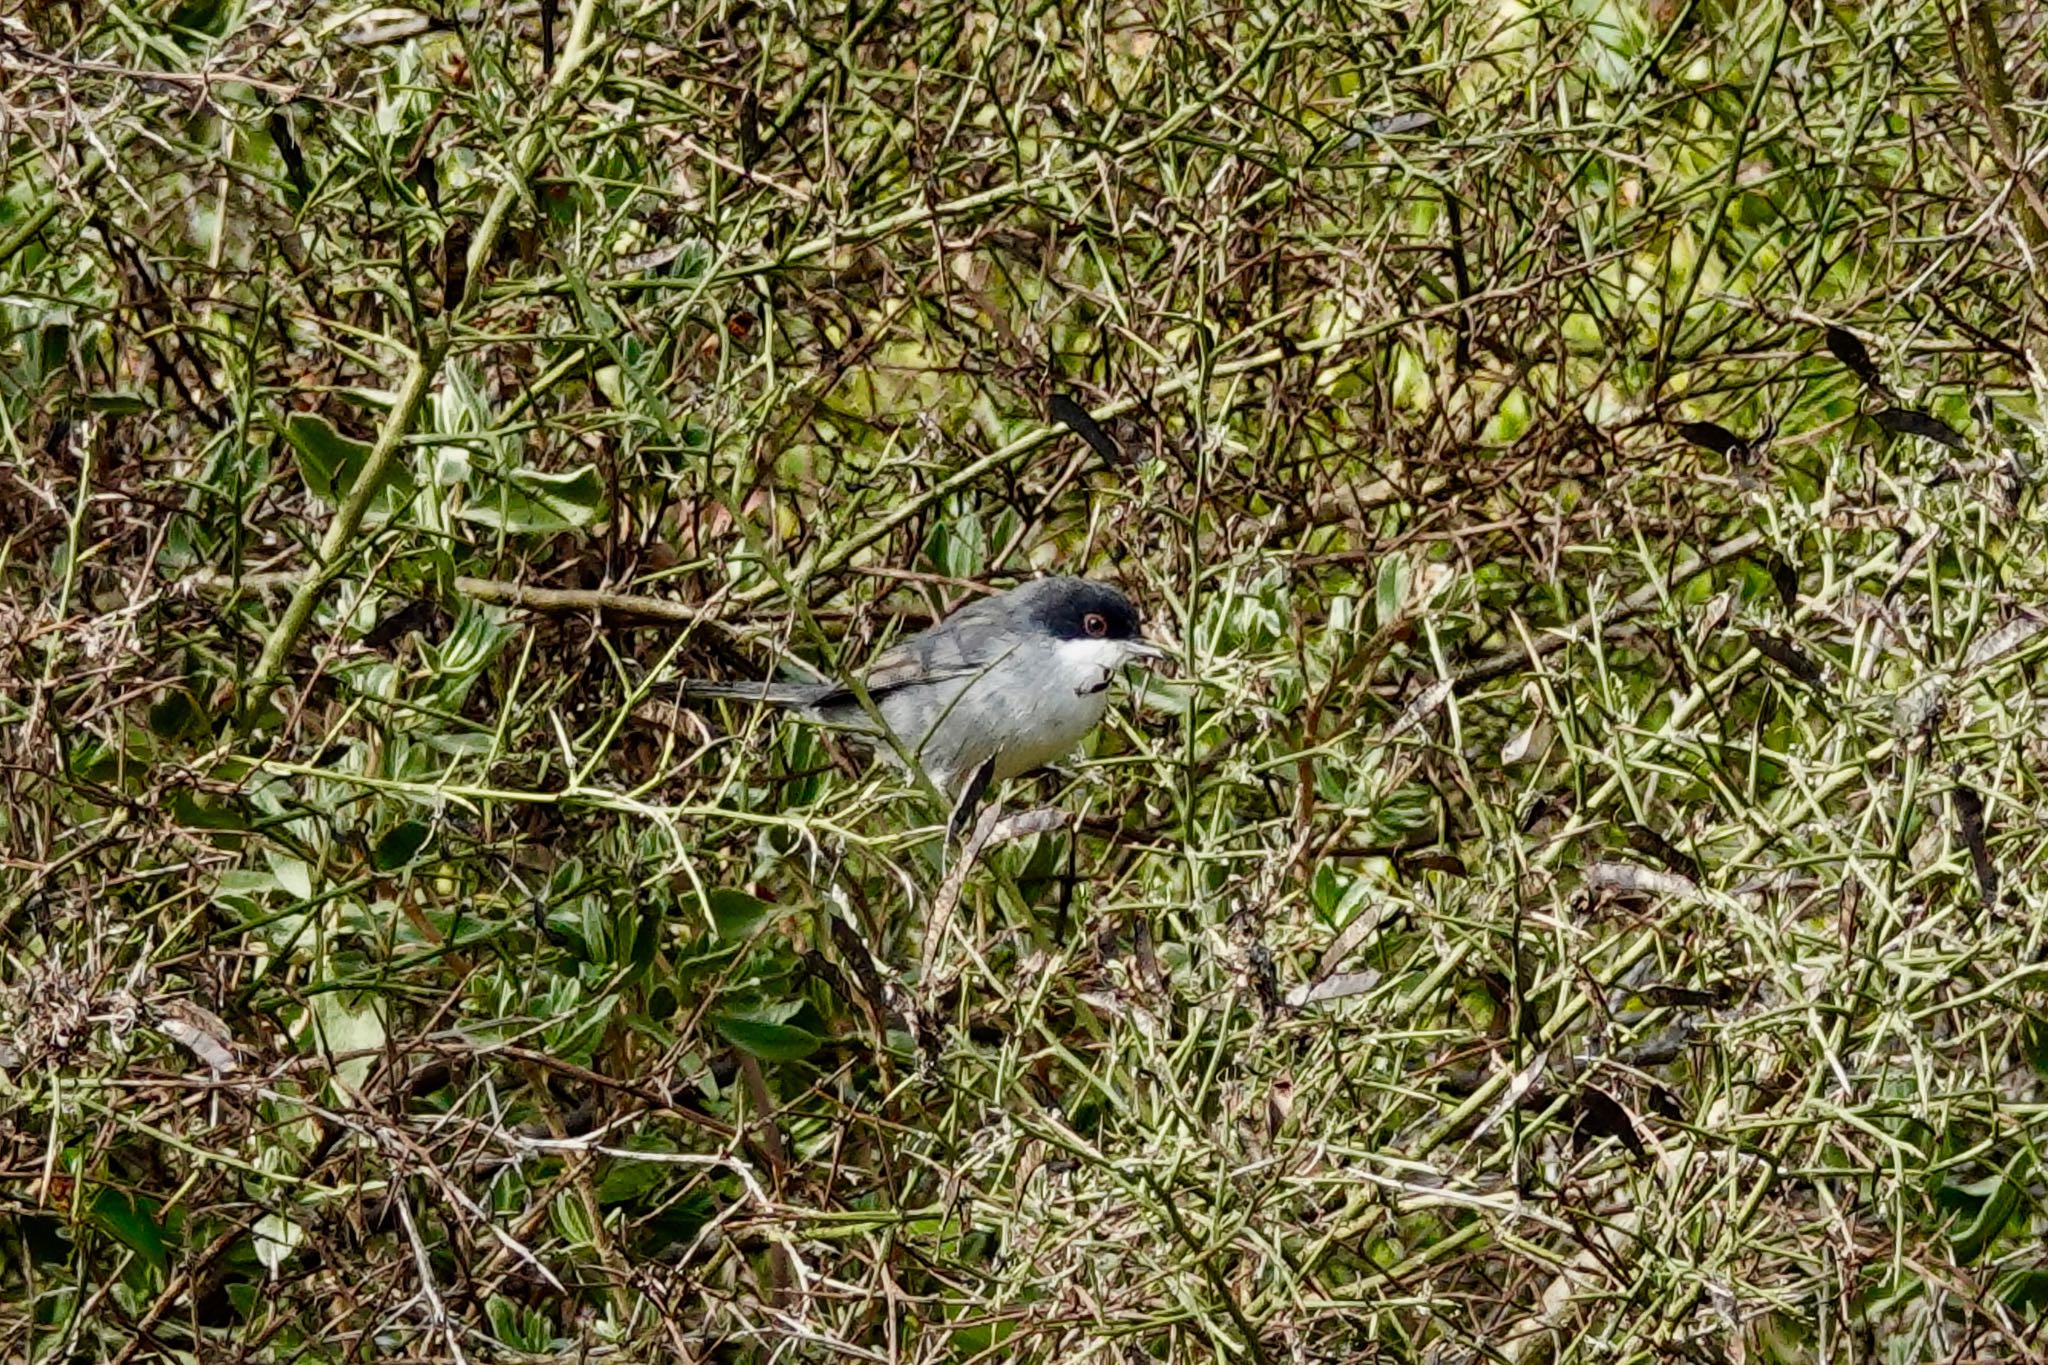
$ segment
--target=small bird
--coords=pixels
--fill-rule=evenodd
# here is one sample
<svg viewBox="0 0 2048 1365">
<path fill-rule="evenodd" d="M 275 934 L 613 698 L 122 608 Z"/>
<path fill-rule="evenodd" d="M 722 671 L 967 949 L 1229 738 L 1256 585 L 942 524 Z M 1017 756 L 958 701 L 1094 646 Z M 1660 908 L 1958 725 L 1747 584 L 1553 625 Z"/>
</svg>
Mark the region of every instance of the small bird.
<svg viewBox="0 0 2048 1365">
<path fill-rule="evenodd" d="M 1124 593 L 1104 582 L 1055 575 L 971 602 L 933 626 L 885 650 L 861 676 L 862 686 L 896 742 L 885 740 L 856 691 L 841 683 L 717 682 L 687 679 L 680 685 L 685 699 L 723 698 L 764 702 L 794 710 L 806 718 L 850 730 L 892 763 L 911 760 L 955 806 L 955 825 L 990 783 L 1027 772 L 1063 756 L 1100 722 L 1107 709 L 1109 684 L 1123 664 L 1165 657 L 1165 651 L 1142 636 L 1136 611 Z"/>
</svg>

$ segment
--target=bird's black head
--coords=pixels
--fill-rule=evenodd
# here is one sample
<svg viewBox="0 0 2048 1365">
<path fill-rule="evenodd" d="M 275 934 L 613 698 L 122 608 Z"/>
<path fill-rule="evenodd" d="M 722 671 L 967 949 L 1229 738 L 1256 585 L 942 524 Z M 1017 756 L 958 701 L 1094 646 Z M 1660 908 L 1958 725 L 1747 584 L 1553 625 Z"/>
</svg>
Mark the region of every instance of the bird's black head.
<svg viewBox="0 0 2048 1365">
<path fill-rule="evenodd" d="M 1091 639 L 1130 641 L 1141 639 L 1137 612 L 1123 592 L 1105 583 L 1065 576 L 1037 580 L 1015 590 L 1029 610 L 1031 620 L 1053 637 L 1064 640 Z"/>
</svg>

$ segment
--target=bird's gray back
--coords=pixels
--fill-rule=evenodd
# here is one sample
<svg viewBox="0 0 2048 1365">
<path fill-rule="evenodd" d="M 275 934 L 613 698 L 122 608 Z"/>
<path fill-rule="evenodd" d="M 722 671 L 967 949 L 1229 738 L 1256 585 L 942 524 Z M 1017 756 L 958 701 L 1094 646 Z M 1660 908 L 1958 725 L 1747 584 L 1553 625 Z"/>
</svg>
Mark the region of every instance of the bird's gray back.
<svg viewBox="0 0 2048 1365">
<path fill-rule="evenodd" d="M 972 676 L 1000 661 L 1017 645 L 1017 637 L 1005 621 L 1000 597 L 987 597 L 965 605 L 942 622 L 897 643 L 876 658 L 863 677 L 863 686 L 878 700 L 912 682 L 933 683 Z M 858 702 L 850 688 L 840 687 L 824 690 L 812 704 L 822 707 Z"/>
</svg>

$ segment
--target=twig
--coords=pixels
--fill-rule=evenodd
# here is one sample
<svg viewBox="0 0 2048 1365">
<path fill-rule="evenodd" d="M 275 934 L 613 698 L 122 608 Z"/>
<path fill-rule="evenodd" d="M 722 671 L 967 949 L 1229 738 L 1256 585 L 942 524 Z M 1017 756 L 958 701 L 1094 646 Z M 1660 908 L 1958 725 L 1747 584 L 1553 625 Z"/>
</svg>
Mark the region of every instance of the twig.
<svg viewBox="0 0 2048 1365">
<path fill-rule="evenodd" d="M 428 1304 L 431 1323 L 440 1331 L 457 1365 L 467 1365 L 467 1358 L 462 1348 L 459 1336 L 434 1283 L 431 1260 L 420 1237 L 401 1179 L 393 1183 L 392 1194 L 399 1217 L 412 1251 L 422 1293 Z"/>
<path fill-rule="evenodd" d="M 1067 811 L 1054 807 L 1027 810 L 1005 818 L 995 803 L 985 807 L 960 851 L 958 859 L 949 870 L 933 902 L 921 948 L 922 980 L 930 999 L 937 976 L 937 957 L 941 938 L 951 922 L 972 867 L 983 850 L 1056 829 L 1070 821 Z"/>
<path fill-rule="evenodd" d="M 559 589 L 459 575 L 452 581 L 455 591 L 474 600 L 544 612 L 605 612 L 676 624 L 709 626 L 730 635 L 735 632 L 713 609 L 651 595 L 602 589 Z M 263 591 L 303 585 L 312 570 L 297 569 L 233 575 L 210 569 L 187 575 L 179 583 L 210 594 L 226 593 L 237 588 Z"/>
<path fill-rule="evenodd" d="M 245 737 L 253 731 L 282 675 L 286 659 L 310 620 L 320 591 L 338 575 L 349 557 L 358 529 L 392 462 L 414 424 L 451 345 L 453 324 L 475 300 L 513 208 L 547 146 L 546 120 L 592 52 L 597 0 L 579 0 L 568 42 L 538 110 L 471 241 L 461 293 L 429 327 L 426 339 L 416 351 L 372 450 L 321 539 L 314 568 L 300 584 L 271 633 L 241 699 L 238 731 Z"/>
<path fill-rule="evenodd" d="M 1723 542 L 1675 568 L 1667 579 L 1650 582 L 1614 606 L 1589 612 L 1566 627 L 1546 632 L 1523 648 L 1504 651 L 1461 670 L 1452 681 L 1452 692 L 1462 696 L 1479 684 L 1514 672 L 1561 649 L 1597 626 L 1608 625 L 1657 605 L 1674 589 L 1704 571 L 1744 555 L 1761 543 L 1765 533 L 1753 530 Z"/>
<path fill-rule="evenodd" d="M 1001 816 L 1000 806 L 992 802 L 982 810 L 973 829 L 963 843 L 957 859 L 942 882 L 928 917 L 920 957 L 922 965 L 921 976 L 929 997 L 931 984 L 936 980 L 940 943 L 961 898 L 966 878 L 984 846 L 988 843 Z"/>
</svg>

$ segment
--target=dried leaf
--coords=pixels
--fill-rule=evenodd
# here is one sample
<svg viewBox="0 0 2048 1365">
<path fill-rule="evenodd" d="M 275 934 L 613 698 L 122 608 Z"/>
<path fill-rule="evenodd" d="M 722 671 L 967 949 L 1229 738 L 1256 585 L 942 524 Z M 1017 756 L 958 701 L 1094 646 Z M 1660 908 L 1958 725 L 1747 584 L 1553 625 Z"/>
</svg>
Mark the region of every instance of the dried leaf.
<svg viewBox="0 0 2048 1365">
<path fill-rule="evenodd" d="M 1048 400 L 1048 413 L 1051 419 L 1064 425 L 1082 437 L 1109 466 L 1116 467 L 1127 463 L 1124 453 L 1118 444 L 1083 407 L 1065 394 L 1056 393 Z"/>
<path fill-rule="evenodd" d="M 1426 872 L 1435 872 L 1460 878 L 1468 878 L 1471 874 L 1462 859 L 1450 853 L 1438 851 L 1396 857 L 1397 868 L 1403 873 Z"/>
<path fill-rule="evenodd" d="M 1568 788 L 1560 788 L 1536 797 L 1522 812 L 1517 824 L 1518 832 L 1532 835 L 1545 820 L 1553 818 L 1561 819 L 1569 815 L 1575 807 L 1576 795 Z"/>
<path fill-rule="evenodd" d="M 1150 1039 L 1157 1039 L 1164 1031 L 1160 1017 L 1140 1002 L 1127 998 L 1122 992 L 1112 989 L 1096 989 L 1077 993 L 1077 999 L 1106 1016 L 1123 1019 L 1132 1024 L 1141 1036 Z"/>
<path fill-rule="evenodd" d="M 1634 1158 L 1641 1159 L 1647 1155 L 1647 1148 L 1628 1110 L 1610 1095 L 1596 1087 L 1586 1086 L 1578 1093 L 1573 1129 L 1573 1147 L 1580 1150 L 1603 1137 L 1618 1139 Z"/>
<path fill-rule="evenodd" d="M 1980 795 L 1968 786 L 1958 783 L 1951 792 L 1956 806 L 1959 837 L 1970 852 L 1975 877 L 1982 903 L 1989 905 L 1995 901 L 1998 887 L 1997 873 L 1989 852 L 1984 819 L 1984 804 Z"/>
<path fill-rule="evenodd" d="M 1437 711 L 1450 696 L 1455 685 L 1453 679 L 1440 679 L 1423 690 L 1388 728 L 1384 738 L 1390 740 L 1421 724 Z"/>
<path fill-rule="evenodd" d="M 1003 818 L 993 825 L 985 841 L 987 847 L 994 847 L 1063 828 L 1070 818 L 1065 810 L 1055 807 L 1043 807 L 1024 811 Z"/>
<path fill-rule="evenodd" d="M 1668 870 L 1697 884 L 1701 877 L 1701 869 L 1696 861 L 1658 833 L 1639 823 L 1627 828 L 1628 845 L 1632 850 L 1654 858 Z"/>
<path fill-rule="evenodd" d="M 1835 358 L 1853 373 L 1868 387 L 1880 393 L 1885 392 L 1885 384 L 1862 341 L 1853 334 L 1839 327 L 1829 326 L 1825 335 L 1827 348 Z"/>
<path fill-rule="evenodd" d="M 1895 732 L 1900 738 L 1930 732 L 1945 715 L 1952 677 L 1944 672 L 1935 672 L 1923 678 L 1897 696 L 1892 707 Z"/>
<path fill-rule="evenodd" d="M 408 633 L 419 630 L 423 635 L 433 630 L 441 613 L 435 602 L 424 599 L 415 599 L 379 622 L 363 637 L 363 643 L 367 648 L 380 649 L 395 643 Z"/>
<path fill-rule="evenodd" d="M 1797 889 L 1811 889 L 1819 885 L 1818 879 L 1810 874 L 1787 869 L 1777 869 L 1746 878 L 1728 891 L 1729 896 L 1747 898 L 1767 896 Z"/>
<path fill-rule="evenodd" d="M 1149 923 L 1141 914 L 1134 923 L 1132 956 L 1138 979 L 1144 987 L 1163 999 L 1174 999 L 1171 982 L 1158 960 Z"/>
<path fill-rule="evenodd" d="M 1762 654 L 1781 666 L 1799 680 L 1817 688 L 1825 683 L 1825 672 L 1800 645 L 1764 631 L 1752 629 L 1745 632 L 1750 644 Z"/>
<path fill-rule="evenodd" d="M 620 256 L 614 261 L 614 267 L 621 276 L 630 276 L 648 272 L 658 272 L 688 252 L 696 249 L 694 242 L 685 241 L 668 245 L 645 252 Z"/>
<path fill-rule="evenodd" d="M 855 928 L 838 914 L 826 914 L 830 935 L 850 978 L 850 983 L 857 992 L 856 1002 L 865 1006 L 872 1022 L 878 1024 L 889 1018 L 890 999 L 872 953 Z"/>
<path fill-rule="evenodd" d="M 1350 920 L 1326 949 L 1319 961 L 1313 980 L 1320 981 L 1333 975 L 1376 930 L 1385 918 L 1383 908 L 1371 907 L 1361 911 Z"/>
<path fill-rule="evenodd" d="M 1439 117 L 1435 112 L 1427 110 L 1411 110 L 1395 114 L 1378 116 L 1367 121 L 1366 130 L 1370 135 L 1384 137 L 1412 134 L 1434 127 Z"/>
<path fill-rule="evenodd" d="M 1797 568 L 1782 554 L 1773 551 L 1763 563 L 1771 578 L 1783 608 L 1789 612 L 1795 608 L 1798 600 L 1799 576 Z"/>
<path fill-rule="evenodd" d="M 1691 444 L 1718 453 L 1733 462 L 1747 461 L 1751 454 L 1751 447 L 1748 441 L 1716 422 L 1681 422 L 1674 429 L 1681 438 Z"/>
<path fill-rule="evenodd" d="M 2040 632 L 2048 622 L 2030 615 L 2022 615 L 1977 640 L 1967 652 L 1962 663 L 1963 671 L 1970 672 L 1989 664 L 2019 649 Z"/>
<path fill-rule="evenodd" d="M 168 999 L 156 1002 L 157 1030 L 177 1044 L 185 1048 L 217 1075 L 229 1075 L 240 1069 L 232 1051 L 233 1043 L 231 1030 L 219 1017 L 203 1007 L 183 999 Z"/>
<path fill-rule="evenodd" d="M 1694 628 L 1694 639 L 1696 646 L 1704 646 L 1726 623 L 1732 615 L 1737 596 L 1736 590 L 1731 588 L 1710 598 L 1700 609 Z"/>
<path fill-rule="evenodd" d="M 1949 424 L 1931 415 L 1917 410 L 1894 407 L 1874 413 L 1873 419 L 1881 429 L 1894 434 L 1921 436 L 1935 441 L 1949 448 L 1961 451 L 1969 449 L 1967 440 Z"/>
<path fill-rule="evenodd" d="M 1533 757 L 1540 757 L 1548 749 L 1552 736 L 1548 721 L 1539 717 L 1512 736 L 1502 749 L 1500 758 L 1503 766 L 1514 766 L 1528 761 Z"/>
<path fill-rule="evenodd" d="M 1230 970 L 1240 989 L 1249 992 L 1257 1002 L 1262 1017 L 1269 1019 L 1280 1006 L 1277 969 L 1273 953 L 1260 936 L 1257 918 L 1249 909 L 1238 909 L 1229 920 Z"/>
<path fill-rule="evenodd" d="M 1695 897 L 1699 895 L 1698 885 L 1689 878 L 1632 864 L 1603 859 L 1588 865 L 1581 871 L 1582 884 L 1591 890 L 1643 895 L 1664 895 Z"/>
<path fill-rule="evenodd" d="M 1314 983 L 1304 983 L 1290 989 L 1285 996 L 1285 1002 L 1289 1007 L 1298 1009 L 1310 1004 L 1346 998 L 1364 993 L 1374 988 L 1383 977 L 1378 970 L 1369 969 L 1362 972 L 1340 973 Z"/>
<path fill-rule="evenodd" d="M 1511 1079 L 1495 1107 L 1473 1132 L 1471 1140 L 1476 1141 L 1493 1128 L 1531 1092 L 1549 1069 L 1549 1051 L 1545 1049 L 1536 1053 L 1533 1059 Z"/>
<path fill-rule="evenodd" d="M 1660 1006 L 1708 1006 L 1720 1003 L 1725 996 L 1725 990 L 1705 990 L 1679 987 L 1666 984 L 1660 984 L 1642 988 L 1636 993 L 1651 1003 Z"/>
</svg>

